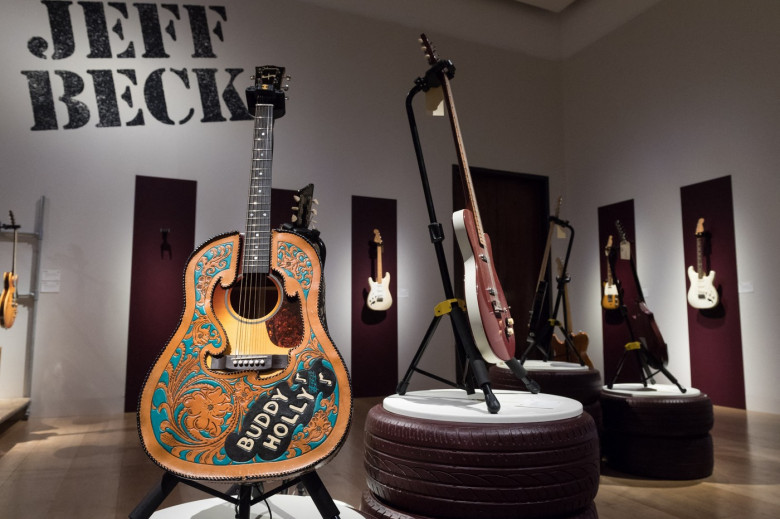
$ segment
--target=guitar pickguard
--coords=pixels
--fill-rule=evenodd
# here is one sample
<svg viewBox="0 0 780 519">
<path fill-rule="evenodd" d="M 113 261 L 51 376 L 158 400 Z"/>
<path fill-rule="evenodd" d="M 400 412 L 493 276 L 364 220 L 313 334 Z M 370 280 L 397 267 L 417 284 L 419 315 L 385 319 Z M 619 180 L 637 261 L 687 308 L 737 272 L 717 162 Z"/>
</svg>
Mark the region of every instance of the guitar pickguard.
<svg viewBox="0 0 780 519">
<path fill-rule="evenodd" d="M 336 453 L 343 442 L 351 420 L 351 388 L 343 360 L 328 336 L 318 308 L 322 282 L 321 269 L 316 251 L 307 241 L 295 233 L 274 231 L 272 241 L 272 269 L 282 279 L 285 293 L 300 300 L 302 341 L 290 349 L 288 366 L 269 375 L 250 371 L 228 372 L 209 369 L 208 356 L 222 354 L 229 346 L 227 333 L 213 311 L 211 298 L 217 285 L 227 286 L 235 280 L 241 240 L 237 233 L 212 240 L 194 252 L 185 271 L 185 310 L 179 327 L 150 372 L 140 399 L 138 417 L 142 441 L 150 457 L 166 470 L 185 477 L 201 479 L 258 479 L 292 475 L 308 470 Z"/>
</svg>

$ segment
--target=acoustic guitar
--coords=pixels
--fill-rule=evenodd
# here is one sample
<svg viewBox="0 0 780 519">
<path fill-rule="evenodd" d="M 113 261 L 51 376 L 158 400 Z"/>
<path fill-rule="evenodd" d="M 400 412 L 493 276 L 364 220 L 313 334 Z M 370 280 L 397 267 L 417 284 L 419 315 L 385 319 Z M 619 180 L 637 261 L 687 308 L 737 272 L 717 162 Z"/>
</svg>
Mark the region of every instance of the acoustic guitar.
<svg viewBox="0 0 780 519">
<path fill-rule="evenodd" d="M 719 296 L 714 284 L 715 271 L 711 270 L 705 274 L 703 264 L 703 254 L 705 237 L 704 230 L 704 218 L 700 218 L 697 223 L 695 232 L 697 249 L 697 265 L 695 270 L 693 266 L 688 267 L 687 272 L 690 283 L 690 285 L 687 295 L 688 302 L 693 308 L 700 309 L 710 309 L 716 307 L 719 301 Z"/>
<path fill-rule="evenodd" d="M 376 279 L 369 278 L 368 281 L 370 288 L 367 298 L 367 304 L 369 308 L 375 311 L 385 311 L 391 307 L 393 300 L 389 289 L 390 279 L 390 273 L 386 271 L 383 275 L 382 263 L 383 242 L 378 228 L 373 230 L 374 235 L 373 242 L 376 246 Z"/>
<path fill-rule="evenodd" d="M 7 329 L 11 328 L 15 321 L 18 306 L 16 285 L 18 277 L 15 273 L 17 237 L 18 226 L 16 225 L 13 212 L 9 210 L 9 214 L 13 231 L 13 251 L 12 268 L 10 272 L 5 272 L 3 278 L 3 291 L 0 297 L 0 326 Z"/>
<path fill-rule="evenodd" d="M 169 472 L 185 478 L 240 481 L 294 477 L 310 471 L 332 458 L 340 450 L 351 423 L 352 398 L 349 378 L 345 363 L 329 336 L 325 320 L 323 267 L 319 247 L 307 234 L 293 227 L 270 229 L 271 175 L 274 121 L 285 113 L 284 93 L 280 90 L 285 68 L 268 66 L 256 68 L 254 87 L 247 89 L 248 104 L 254 113 L 253 150 L 245 233 L 229 232 L 209 240 L 192 252 L 184 272 L 184 309 L 180 323 L 148 375 L 139 399 L 138 424 L 142 445 L 153 461 Z"/>
<path fill-rule="evenodd" d="M 567 318 L 565 331 L 579 356 L 586 365 L 592 369 L 594 368 L 593 362 L 588 356 L 587 351 L 589 340 L 588 334 L 582 331 L 573 333 L 572 318 L 568 293 L 568 283 L 565 283 L 563 290 L 563 301 Z M 552 339 L 552 346 L 553 360 L 570 362 L 577 361 L 571 354 L 565 340 L 561 341 L 554 333 Z M 559 278 L 563 278 L 566 274 L 563 268 L 563 263 L 560 258 L 556 258 Z"/>
<path fill-rule="evenodd" d="M 612 270 L 613 236 L 609 235 L 604 251 L 606 258 L 607 279 L 603 286 L 603 294 L 601 302 L 602 307 L 607 310 L 614 310 L 619 308 L 620 302 L 619 291 L 617 286 L 614 281 Z"/>
<path fill-rule="evenodd" d="M 454 213 L 452 219 L 456 239 L 464 261 L 464 276 L 466 312 L 477 348 L 486 362 L 496 363 L 513 359 L 515 351 L 514 321 L 511 315 L 501 284 L 495 271 L 490 238 L 483 228 L 461 134 L 448 77 L 444 71 L 439 71 L 437 75 L 447 106 L 458 155 L 458 161 L 464 188 L 467 208 Z M 423 50 L 430 65 L 435 65 L 439 60 L 433 47 L 423 33 L 420 39 Z"/>
</svg>

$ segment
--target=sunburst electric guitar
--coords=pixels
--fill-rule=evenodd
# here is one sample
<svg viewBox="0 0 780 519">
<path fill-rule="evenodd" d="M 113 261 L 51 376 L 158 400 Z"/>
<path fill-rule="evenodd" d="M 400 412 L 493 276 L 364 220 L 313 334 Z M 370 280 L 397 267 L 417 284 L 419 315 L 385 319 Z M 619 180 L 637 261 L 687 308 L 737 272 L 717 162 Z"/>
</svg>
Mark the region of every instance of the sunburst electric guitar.
<svg viewBox="0 0 780 519">
<path fill-rule="evenodd" d="M 194 250 L 184 271 L 185 306 L 179 326 L 150 371 L 139 399 L 138 423 L 142 445 L 154 462 L 171 473 L 191 479 L 245 480 L 293 477 L 315 469 L 336 454 L 342 445 L 351 423 L 352 397 L 346 365 L 329 336 L 324 314 L 324 282 L 320 248 L 295 227 L 270 229 L 271 173 L 274 120 L 284 114 L 284 93 L 280 90 L 285 68 L 268 66 L 256 68 L 255 85 L 247 90 L 248 103 L 254 114 L 253 152 L 245 232 L 219 235 Z"/>
<path fill-rule="evenodd" d="M 18 277 L 15 273 L 16 256 L 17 234 L 18 227 L 15 223 L 14 213 L 9 210 L 9 214 L 13 231 L 13 253 L 12 268 L 10 272 L 5 272 L 3 278 L 3 291 L 0 297 L 0 326 L 7 329 L 12 327 L 15 321 L 18 306 L 16 285 Z"/>
<path fill-rule="evenodd" d="M 376 279 L 369 278 L 368 281 L 370 288 L 367 298 L 367 304 L 370 309 L 376 311 L 385 311 L 392 306 L 393 299 L 389 288 L 390 282 L 390 273 L 386 271 L 383 275 L 382 264 L 383 243 L 379 229 L 374 229 L 374 235 L 373 242 L 376 247 Z"/>
<path fill-rule="evenodd" d="M 697 248 L 697 267 L 689 266 L 687 271 L 690 282 L 687 298 L 689 303 L 693 308 L 700 309 L 711 309 L 718 305 L 719 299 L 718 292 L 714 285 L 715 271 L 711 270 L 705 274 L 703 264 L 703 253 L 705 237 L 704 234 L 704 218 L 699 218 L 695 232 Z"/>
<path fill-rule="evenodd" d="M 609 235 L 604 251 L 606 259 L 606 266 L 607 272 L 606 281 L 603 285 L 603 294 L 601 302 L 602 307 L 607 310 L 614 310 L 619 308 L 620 304 L 619 290 L 614 281 L 612 270 L 613 236 Z"/>
</svg>

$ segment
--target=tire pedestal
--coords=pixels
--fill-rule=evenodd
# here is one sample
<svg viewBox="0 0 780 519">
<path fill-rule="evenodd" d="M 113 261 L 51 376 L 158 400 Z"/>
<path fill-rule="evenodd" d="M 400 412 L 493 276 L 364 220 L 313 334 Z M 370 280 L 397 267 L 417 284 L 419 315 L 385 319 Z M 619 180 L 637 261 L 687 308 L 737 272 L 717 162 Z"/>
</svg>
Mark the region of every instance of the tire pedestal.
<svg viewBox="0 0 780 519">
<path fill-rule="evenodd" d="M 453 389 L 412 392 L 389 397 L 369 411 L 365 427 L 365 466 L 369 491 L 364 494 L 360 509 L 368 517 L 379 519 L 492 519 L 547 518 L 566 519 L 598 517 L 593 500 L 598 490 L 600 457 L 598 436 L 594 422 L 577 401 L 554 395 L 495 390 L 502 407 L 496 415 L 488 412 L 481 394 L 468 395 L 463 391 Z"/>
<path fill-rule="evenodd" d="M 602 413 L 600 399 L 603 384 L 599 370 L 575 363 L 555 361 L 526 360 L 523 365 L 532 379 L 539 383 L 542 393 L 561 396 L 576 400 L 582 404 L 584 411 L 592 416 L 599 430 L 601 426 L 601 417 Z M 524 390 L 525 386 L 513 374 L 508 368 L 501 364 L 489 366 L 489 375 L 492 387 L 496 389 Z"/>
<path fill-rule="evenodd" d="M 675 480 L 687 480 L 705 478 L 712 474 L 714 462 L 712 439 L 710 433 L 714 422 L 712 404 L 708 396 L 693 387 L 683 393 L 674 385 L 657 384 L 644 387 L 641 383 L 631 384 L 615 384 L 612 389 L 604 388 L 601 394 L 603 417 L 602 447 L 607 466 L 624 473 L 649 478 Z"/>
</svg>

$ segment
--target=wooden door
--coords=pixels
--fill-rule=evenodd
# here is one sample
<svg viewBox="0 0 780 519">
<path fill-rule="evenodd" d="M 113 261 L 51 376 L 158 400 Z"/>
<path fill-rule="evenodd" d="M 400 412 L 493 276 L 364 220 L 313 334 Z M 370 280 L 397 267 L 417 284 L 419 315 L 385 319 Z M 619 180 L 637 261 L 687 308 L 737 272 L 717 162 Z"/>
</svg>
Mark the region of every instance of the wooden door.
<svg viewBox="0 0 780 519">
<path fill-rule="evenodd" d="M 520 356 L 526 348 L 527 324 L 536 289 L 548 232 L 549 202 L 549 184 L 548 177 L 471 167 L 470 169 L 484 230 L 490 236 L 495 267 L 513 317 L 517 335 L 516 356 Z M 457 297 L 464 298 L 463 263 L 457 244 L 453 243 L 455 253 L 454 278 L 454 290 Z M 465 208 L 465 198 L 458 166 L 453 166 L 453 211 Z M 547 303 L 551 296 L 548 290 Z"/>
</svg>

